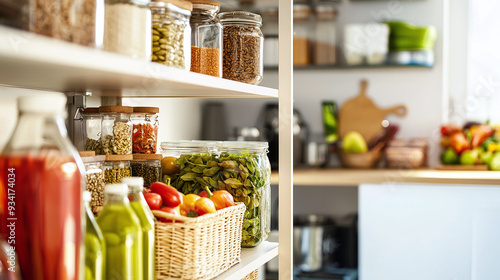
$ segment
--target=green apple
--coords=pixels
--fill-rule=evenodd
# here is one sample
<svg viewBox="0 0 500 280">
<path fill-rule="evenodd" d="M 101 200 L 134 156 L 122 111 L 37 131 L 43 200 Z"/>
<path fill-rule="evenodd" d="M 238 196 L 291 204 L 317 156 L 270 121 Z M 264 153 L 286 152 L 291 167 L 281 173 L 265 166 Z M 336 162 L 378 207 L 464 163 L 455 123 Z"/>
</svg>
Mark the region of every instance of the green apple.
<svg viewBox="0 0 500 280">
<path fill-rule="evenodd" d="M 493 152 L 489 151 L 483 151 L 485 150 L 481 151 L 479 156 L 482 163 L 483 164 L 487 164 L 488 166 L 490 162 L 493 157 Z"/>
<path fill-rule="evenodd" d="M 465 150 L 460 156 L 460 164 L 469 166 L 474 165 L 479 157 L 479 154 L 477 150 Z"/>
<path fill-rule="evenodd" d="M 361 134 L 357 132 L 353 131 L 351 131 L 346 134 L 343 138 L 342 143 L 342 148 L 344 152 L 349 153 L 363 153 L 368 151 L 367 143 Z"/>
<path fill-rule="evenodd" d="M 441 161 L 442 163 L 447 165 L 458 164 L 459 162 L 459 157 L 457 153 L 455 152 L 453 148 L 450 147 L 445 150 L 445 151 L 441 156 Z"/>
<path fill-rule="evenodd" d="M 496 171 L 500 171 L 500 152 L 497 152 L 492 156 L 491 160 L 489 164 L 489 168 L 492 170 Z"/>
</svg>

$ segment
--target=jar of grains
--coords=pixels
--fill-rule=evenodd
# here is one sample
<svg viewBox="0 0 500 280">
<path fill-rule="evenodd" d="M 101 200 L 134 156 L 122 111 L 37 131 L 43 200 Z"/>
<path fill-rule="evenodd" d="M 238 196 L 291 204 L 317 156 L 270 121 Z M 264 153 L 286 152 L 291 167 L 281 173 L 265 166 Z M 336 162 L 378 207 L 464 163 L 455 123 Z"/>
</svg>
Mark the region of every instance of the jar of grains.
<svg viewBox="0 0 500 280">
<path fill-rule="evenodd" d="M 100 106 L 99 111 L 102 116 L 101 131 L 101 139 L 103 154 L 107 155 L 114 154 L 121 155 L 132 154 L 132 124 L 130 120 L 130 115 L 133 111 L 133 107 L 123 106 Z"/>
<path fill-rule="evenodd" d="M 152 53 L 151 60 L 169 66 L 184 69 L 189 71 L 191 58 L 190 51 L 191 29 L 189 23 L 192 7 L 192 2 L 180 0 L 158 0 L 150 3 L 149 6 L 151 10 L 153 19 L 152 26 Z"/>
<path fill-rule="evenodd" d="M 193 10 L 190 22 L 192 31 L 191 38 L 191 71 L 217 77 L 222 77 L 222 26 L 218 20 L 217 15 L 220 9 L 220 5 L 217 1 L 203 0 L 192 0 L 193 6 Z"/>
<path fill-rule="evenodd" d="M 142 177 L 144 180 L 144 187 L 149 188 L 152 183 L 156 182 L 161 181 L 161 164 L 162 154 L 133 154 L 133 160 L 131 164 L 132 177 Z"/>
<path fill-rule="evenodd" d="M 133 149 L 133 154 L 155 154 L 157 149 L 158 125 L 158 119 L 159 107 L 134 107 L 132 116 L 131 114 L 131 119 L 133 127 L 132 133 Z"/>
<path fill-rule="evenodd" d="M 293 65 L 306 65 L 310 64 L 311 60 L 310 58 L 311 54 L 311 47 L 310 45 L 312 41 L 314 31 L 311 20 L 311 10 L 309 5 L 305 3 L 295 3 L 293 6 Z"/>
<path fill-rule="evenodd" d="M 316 16 L 315 31 L 315 38 L 313 50 L 313 60 L 315 65 L 334 65 L 337 61 L 337 26 L 336 22 L 337 12 L 333 2 L 327 1 L 320 1 L 316 6 L 315 12 Z"/>
<path fill-rule="evenodd" d="M 251 84 L 259 84 L 263 77 L 263 58 L 262 58 L 264 38 L 260 28 L 262 21 L 261 16 L 253 13 L 242 11 L 234 11 L 230 12 L 224 12 L 219 14 L 219 18 L 223 26 L 223 78 L 229 79 Z"/>
<path fill-rule="evenodd" d="M 133 157 L 130 153 L 130 155 L 105 155 L 104 170 L 105 184 L 121 183 L 121 179 L 125 177 L 131 177 L 131 168 L 130 164 Z"/>
<path fill-rule="evenodd" d="M 86 190 L 90 192 L 91 196 L 90 207 L 94 213 L 99 212 L 99 208 L 102 207 L 104 200 L 104 190 L 105 180 L 103 164 L 105 160 L 105 156 L 87 156 L 84 154 L 80 153 L 80 155 L 84 164 L 86 177 Z"/>
<path fill-rule="evenodd" d="M 148 7 L 150 0 L 105 0 L 105 17 L 104 32 L 103 49 L 107 51 L 113 52 L 129 56 L 135 58 L 149 60 L 151 53 L 151 13 Z"/>
<path fill-rule="evenodd" d="M 82 139 L 78 145 L 78 150 L 90 151 L 94 151 L 98 156 L 103 154 L 101 142 L 101 126 L 102 118 L 99 112 L 99 108 L 95 107 L 96 108 L 84 108 L 80 109 L 81 119 L 81 123 Z"/>
</svg>

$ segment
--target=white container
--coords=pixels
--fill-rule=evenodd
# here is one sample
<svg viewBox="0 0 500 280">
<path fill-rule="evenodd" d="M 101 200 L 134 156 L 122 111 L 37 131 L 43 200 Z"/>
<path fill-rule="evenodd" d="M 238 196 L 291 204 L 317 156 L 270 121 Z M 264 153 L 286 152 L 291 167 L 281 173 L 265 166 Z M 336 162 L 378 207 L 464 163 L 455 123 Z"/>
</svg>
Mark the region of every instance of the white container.
<svg viewBox="0 0 500 280">
<path fill-rule="evenodd" d="M 348 65 L 359 65 L 365 63 L 372 65 L 382 64 L 385 63 L 388 51 L 389 27 L 385 24 L 371 23 L 369 24 L 352 24 L 346 25 L 344 35 L 344 53 L 346 61 Z"/>
</svg>

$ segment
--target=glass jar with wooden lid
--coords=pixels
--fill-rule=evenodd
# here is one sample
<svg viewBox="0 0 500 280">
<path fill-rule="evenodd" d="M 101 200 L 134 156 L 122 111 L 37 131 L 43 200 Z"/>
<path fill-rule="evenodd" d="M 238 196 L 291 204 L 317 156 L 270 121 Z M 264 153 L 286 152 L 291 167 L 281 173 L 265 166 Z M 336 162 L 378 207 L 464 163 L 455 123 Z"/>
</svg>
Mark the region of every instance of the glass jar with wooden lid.
<svg viewBox="0 0 500 280">
<path fill-rule="evenodd" d="M 133 107 L 125 106 L 100 106 L 99 111 L 102 116 L 101 135 L 103 154 L 108 155 L 114 154 L 121 155 L 132 154 L 132 125 L 130 119 L 130 115 L 133 111 Z"/>
</svg>

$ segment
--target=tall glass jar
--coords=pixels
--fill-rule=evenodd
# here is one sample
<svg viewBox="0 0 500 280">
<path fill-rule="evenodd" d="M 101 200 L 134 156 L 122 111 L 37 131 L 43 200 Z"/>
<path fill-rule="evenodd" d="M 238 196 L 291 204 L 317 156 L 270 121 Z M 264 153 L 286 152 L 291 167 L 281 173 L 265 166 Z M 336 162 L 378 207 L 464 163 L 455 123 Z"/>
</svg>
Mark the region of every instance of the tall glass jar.
<svg viewBox="0 0 500 280">
<path fill-rule="evenodd" d="M 103 46 L 104 50 L 129 56 L 138 59 L 149 60 L 151 56 L 151 12 L 148 7 L 150 0 L 105 0 L 105 16 Z"/>
<path fill-rule="evenodd" d="M 86 211 L 86 224 L 85 247 L 85 279 L 100 280 L 104 280 L 104 273 L 105 247 L 104 238 L 100 229 L 95 220 L 94 215 L 91 209 L 90 203 L 92 196 L 90 192 L 84 190 L 83 196 L 83 200 L 85 205 Z"/>
<path fill-rule="evenodd" d="M 114 154 L 121 155 L 132 154 L 132 124 L 130 120 L 130 115 L 133 111 L 133 107 L 123 106 L 99 106 L 99 111 L 102 116 L 101 133 L 101 139 L 103 154 L 108 155 Z"/>
<path fill-rule="evenodd" d="M 235 202 L 244 202 L 246 206 L 246 210 L 244 216 L 242 242 L 242 247 L 255 247 L 267 238 L 270 231 L 271 213 L 271 195 L 270 184 L 271 168 L 269 160 L 267 156 L 268 150 L 268 142 L 240 141 L 224 141 L 217 144 L 218 157 L 220 177 L 217 188 L 226 190 L 233 195 Z"/>
<path fill-rule="evenodd" d="M 67 97 L 59 93 L 37 93 L 36 95 L 21 97 L 17 103 L 20 114 L 17 126 L 6 147 L 0 156 L 0 184 L 1 200 L 0 229 L 4 240 L 15 240 L 15 247 L 23 279 L 59 279 L 72 280 L 83 279 L 83 236 L 85 228 L 84 208 L 81 202 L 84 180 L 84 166 L 76 150 L 68 139 L 64 120 Z"/>
<path fill-rule="evenodd" d="M 222 26 L 218 20 L 217 15 L 220 9 L 220 5 L 217 1 L 203 0 L 192 0 L 193 6 L 193 11 L 190 21 L 192 33 L 191 34 L 191 71 L 217 77 L 222 77 Z"/>
<path fill-rule="evenodd" d="M 263 21 L 262 32 L 264 36 L 266 42 L 264 46 L 263 53 L 263 62 L 265 67 L 278 67 L 278 60 L 279 40 L 278 33 L 279 29 L 278 20 L 278 7 L 269 7 L 263 14 Z"/>
<path fill-rule="evenodd" d="M 223 26 L 223 78 L 256 85 L 262 81 L 263 75 L 263 48 L 264 38 L 260 28 L 262 23 L 262 19 L 260 15 L 243 11 L 234 11 L 230 12 L 224 12 L 219 14 L 219 18 Z"/>
<path fill-rule="evenodd" d="M 94 151 L 98 155 L 103 155 L 101 140 L 101 126 L 102 118 L 99 112 L 99 108 L 84 108 L 80 109 L 81 118 L 82 122 L 82 130 L 83 134 L 81 143 L 77 146 L 78 150 L 89 151 Z"/>
<path fill-rule="evenodd" d="M 83 162 L 85 167 L 86 181 L 86 189 L 91 195 L 91 200 L 88 204 L 94 213 L 98 213 L 98 208 L 102 207 L 104 200 L 104 188 L 105 182 L 104 169 L 103 165 L 106 157 L 102 155 L 100 156 L 85 156 L 80 153 Z"/>
<path fill-rule="evenodd" d="M 113 184 L 121 182 L 122 178 L 131 176 L 131 170 L 130 163 L 133 158 L 133 155 L 107 155 L 104 164 L 104 175 L 106 184 Z"/>
<path fill-rule="evenodd" d="M 293 62 L 294 65 L 306 65 L 310 64 L 310 58 L 311 52 L 310 45 L 313 38 L 312 34 L 314 30 L 312 25 L 311 18 L 311 10 L 308 4 L 302 3 L 295 3 L 293 6 Z"/>
<path fill-rule="evenodd" d="M 335 65 L 337 62 L 337 26 L 336 24 L 337 10 L 332 2 L 319 2 L 316 7 L 315 12 L 316 16 L 315 31 L 315 38 L 313 52 L 313 60 L 315 65 Z"/>
<path fill-rule="evenodd" d="M 133 154 L 155 154 L 157 150 L 158 127 L 159 123 L 158 117 L 159 109 L 158 107 L 134 107 L 133 110 L 134 113 L 131 115 L 131 119 L 133 127 L 132 135 L 133 147 Z"/>
<path fill-rule="evenodd" d="M 190 51 L 191 29 L 189 24 L 192 8 L 192 2 L 180 0 L 160 0 L 151 2 L 149 6 L 151 10 L 153 19 L 152 26 L 152 55 L 151 60 L 169 66 L 187 70 L 189 71 L 191 56 Z"/>
</svg>

